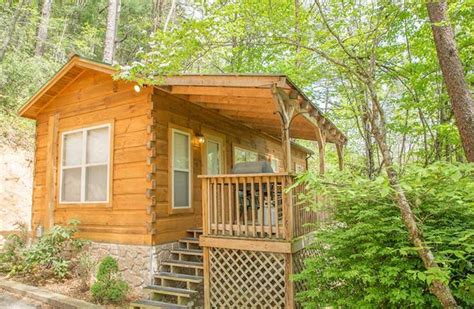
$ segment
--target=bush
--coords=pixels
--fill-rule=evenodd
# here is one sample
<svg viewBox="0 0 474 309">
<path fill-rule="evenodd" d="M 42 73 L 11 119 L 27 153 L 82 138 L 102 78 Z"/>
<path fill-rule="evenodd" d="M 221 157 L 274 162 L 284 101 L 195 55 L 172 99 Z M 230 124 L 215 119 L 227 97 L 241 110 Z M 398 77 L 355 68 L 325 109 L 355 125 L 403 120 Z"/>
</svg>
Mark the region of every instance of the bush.
<svg viewBox="0 0 474 309">
<path fill-rule="evenodd" d="M 410 201 L 426 242 L 431 247 L 440 268 L 427 271 L 411 243 L 386 178 L 379 177 L 373 181 L 345 173 L 328 174 L 324 179 L 309 173 L 301 176 L 300 181 L 306 183 L 311 192 L 301 198 L 310 200 L 313 193 L 325 194 L 332 202 L 333 222 L 318 230 L 314 246 L 315 256 L 305 261 L 306 269 L 295 278 L 306 283 L 308 290 L 299 294 L 299 298 L 306 306 L 313 307 L 331 306 L 336 307 L 441 307 L 438 301 L 429 291 L 429 283 L 436 278 L 448 282 L 459 305 L 463 307 L 474 307 L 474 165 L 439 163 L 425 168 L 410 166 L 402 179 L 402 185 Z M 314 204 L 315 208 L 326 206 Z"/>
<path fill-rule="evenodd" d="M 120 303 L 124 301 L 129 290 L 129 286 L 125 281 L 121 279 L 117 262 L 112 256 L 106 256 L 101 262 L 96 277 L 97 281 L 92 285 L 91 290 L 92 297 L 97 301 L 104 304 L 111 303 Z"/>
<path fill-rule="evenodd" d="M 8 273 L 17 265 L 22 262 L 22 253 L 26 246 L 28 241 L 28 229 L 26 224 L 22 223 L 16 223 L 16 227 L 17 227 L 19 231 L 8 235 L 5 242 L 3 247 L 0 253 L 0 272 Z"/>
<path fill-rule="evenodd" d="M 29 247 L 25 246 L 26 243 L 20 242 L 16 246 L 14 262 L 6 263 L 2 262 L 2 269 L 6 272 L 11 276 L 22 275 L 28 274 L 29 281 L 36 282 L 39 280 L 51 278 L 62 279 L 69 275 L 72 262 L 85 243 L 84 241 L 74 238 L 74 235 L 77 231 L 77 222 L 72 221 L 70 226 L 55 226 L 41 237 Z M 11 251 L 7 245 L 0 256 L 4 256 L 0 260 L 12 255 Z"/>
<path fill-rule="evenodd" d="M 75 277 L 79 279 L 80 283 L 80 287 L 81 291 L 85 291 L 89 290 L 92 277 L 95 268 L 97 263 L 87 252 L 83 252 L 78 255 L 75 267 L 74 268 Z"/>
</svg>

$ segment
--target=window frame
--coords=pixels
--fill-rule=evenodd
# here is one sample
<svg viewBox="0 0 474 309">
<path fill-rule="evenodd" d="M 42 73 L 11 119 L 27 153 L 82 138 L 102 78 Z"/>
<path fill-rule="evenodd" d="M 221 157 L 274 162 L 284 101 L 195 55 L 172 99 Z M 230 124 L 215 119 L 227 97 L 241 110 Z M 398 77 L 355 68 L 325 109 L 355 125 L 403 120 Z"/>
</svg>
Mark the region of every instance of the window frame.
<svg viewBox="0 0 474 309">
<path fill-rule="evenodd" d="M 85 205 L 89 206 L 102 205 L 111 205 L 112 183 L 112 168 L 111 168 L 113 160 L 113 123 L 109 122 L 102 123 L 86 126 L 81 126 L 80 128 L 72 129 L 68 129 L 60 132 L 60 151 L 58 156 L 59 164 L 59 171 L 58 200 L 58 206 L 65 206 L 70 205 L 74 206 Z M 87 164 L 86 162 L 87 148 L 87 132 L 95 129 L 99 129 L 102 128 L 108 128 L 108 159 L 106 163 L 95 163 Z M 87 167 L 96 166 L 107 165 L 106 201 L 86 201 L 86 173 Z M 81 184 L 80 201 L 63 201 L 62 193 L 63 185 L 63 173 L 65 169 L 72 169 L 75 168 L 81 168 Z M 82 153 L 82 160 L 81 164 L 64 167 L 63 158 L 64 160 L 64 140 L 66 135 L 75 133 L 82 132 L 82 143 L 81 147 Z"/>
<path fill-rule="evenodd" d="M 193 198 L 193 194 L 192 167 L 193 163 L 192 152 L 192 138 L 193 136 L 192 131 L 179 128 L 175 127 L 171 127 L 170 130 L 170 159 L 169 157 L 170 163 L 170 188 L 169 186 L 171 212 L 188 212 L 192 210 Z M 175 170 L 174 163 L 174 137 L 175 133 L 182 134 L 188 136 L 188 170 L 179 169 L 178 171 L 184 171 L 188 172 L 188 179 L 189 183 L 188 192 L 188 207 L 175 207 L 174 184 L 174 174 Z"/>
<path fill-rule="evenodd" d="M 225 137 L 221 137 L 216 135 L 217 134 L 210 134 L 204 133 L 205 142 L 203 146 L 202 159 L 203 174 L 205 175 L 209 175 L 208 170 L 208 145 L 209 141 L 210 141 L 219 145 L 219 154 L 220 158 L 219 163 L 219 174 L 224 174 L 226 173 L 225 154 L 226 154 L 225 147 Z"/>
<path fill-rule="evenodd" d="M 276 170 L 274 170 L 274 173 L 279 173 L 280 167 L 280 161 L 276 156 L 272 155 L 270 155 L 270 164 L 273 170 L 273 162 L 276 162 Z"/>
<path fill-rule="evenodd" d="M 248 152 L 254 153 L 256 156 L 256 160 L 254 161 L 244 161 L 247 162 L 258 162 L 259 160 L 259 155 L 258 151 L 251 150 L 247 148 L 243 147 L 239 145 L 233 145 L 232 154 L 232 161 L 233 165 L 231 166 L 235 166 L 236 163 L 237 165 L 236 158 L 236 150 L 239 149 Z"/>
</svg>

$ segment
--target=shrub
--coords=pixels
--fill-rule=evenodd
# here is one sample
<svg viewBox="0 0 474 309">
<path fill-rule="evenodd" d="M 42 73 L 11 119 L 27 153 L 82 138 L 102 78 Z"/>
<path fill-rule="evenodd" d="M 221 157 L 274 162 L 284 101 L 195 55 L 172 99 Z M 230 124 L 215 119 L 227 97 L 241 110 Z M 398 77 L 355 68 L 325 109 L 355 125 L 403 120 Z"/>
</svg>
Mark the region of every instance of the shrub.
<svg viewBox="0 0 474 309">
<path fill-rule="evenodd" d="M 314 246 L 315 256 L 305 261 L 306 269 L 295 277 L 307 285 L 307 291 L 300 293 L 298 297 L 307 307 L 441 307 L 438 301 L 429 291 L 429 284 L 435 278 L 448 282 L 459 305 L 463 307 L 474 307 L 474 165 L 439 163 L 425 168 L 411 166 L 401 180 L 426 241 L 431 248 L 440 267 L 436 269 L 426 270 L 411 243 L 397 207 L 393 200 L 392 191 L 385 177 L 380 177 L 372 181 L 346 173 L 327 174 L 324 179 L 309 173 L 301 176 L 300 181 L 304 182 L 310 190 L 309 194 L 300 198 L 311 200 L 311 195 L 317 192 L 326 196 L 332 201 L 333 222 L 318 230 Z M 315 208 L 326 206 L 314 204 Z"/>
<path fill-rule="evenodd" d="M 75 239 L 74 235 L 77 231 L 78 221 L 72 221 L 69 226 L 55 226 L 46 233 L 24 253 L 24 268 L 20 271 L 27 272 L 25 271 L 39 273 L 43 277 L 51 277 L 61 279 L 68 276 L 72 259 L 77 255 L 84 245 L 85 242 L 79 239 Z"/>
<path fill-rule="evenodd" d="M 97 280 L 91 287 L 91 293 L 93 298 L 100 303 L 120 303 L 124 301 L 129 290 L 129 286 L 125 281 L 121 279 L 117 262 L 112 256 L 106 256 L 100 263 L 96 278 Z"/>
<path fill-rule="evenodd" d="M 78 222 L 72 221 L 69 226 L 55 226 L 46 233 L 30 246 L 26 246 L 26 242 L 22 240 L 20 241 L 16 236 L 12 236 L 12 244 L 6 247 L 0 256 L 6 257 L 10 255 L 11 263 L 2 262 L 2 269 L 11 276 L 28 274 L 29 281 L 36 282 L 38 280 L 52 278 L 61 279 L 67 277 L 70 272 L 70 267 L 72 262 L 85 243 L 84 241 L 74 238 L 74 235 L 77 231 L 77 226 Z M 16 246 L 16 250 L 8 249 L 12 246 Z"/>
<path fill-rule="evenodd" d="M 74 268 L 75 277 L 79 279 L 80 283 L 80 287 L 81 291 L 89 290 L 92 276 L 97 263 L 87 252 L 83 252 L 78 255 L 75 267 Z"/>
<path fill-rule="evenodd" d="M 17 223 L 15 224 L 19 231 L 8 235 L 1 251 L 0 252 L 0 272 L 8 273 L 17 265 L 22 262 L 22 252 L 25 248 L 27 244 L 28 240 L 28 229 L 26 224 L 22 223 Z"/>
</svg>

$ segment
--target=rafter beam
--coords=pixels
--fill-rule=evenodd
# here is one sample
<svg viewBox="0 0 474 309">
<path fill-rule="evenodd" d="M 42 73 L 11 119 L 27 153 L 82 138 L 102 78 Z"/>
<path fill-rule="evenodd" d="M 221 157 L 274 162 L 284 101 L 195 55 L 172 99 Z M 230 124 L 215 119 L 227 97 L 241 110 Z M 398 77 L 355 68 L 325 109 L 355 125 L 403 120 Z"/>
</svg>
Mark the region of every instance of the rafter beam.
<svg viewBox="0 0 474 309">
<path fill-rule="evenodd" d="M 195 86 L 172 86 L 170 91 L 172 94 L 189 95 L 199 95 L 222 96 L 227 96 L 248 97 L 267 98 L 271 98 L 272 96 L 271 90 L 268 88 L 250 88 L 228 87 L 217 87 Z"/>
<path fill-rule="evenodd" d="M 161 84 L 172 86 L 203 86 L 226 87 L 245 87 L 266 88 L 270 88 L 276 82 L 280 87 L 284 87 L 285 83 L 285 77 L 280 75 L 207 75 L 197 75 L 191 74 L 189 75 L 183 75 L 164 77 L 163 76 Z"/>
</svg>

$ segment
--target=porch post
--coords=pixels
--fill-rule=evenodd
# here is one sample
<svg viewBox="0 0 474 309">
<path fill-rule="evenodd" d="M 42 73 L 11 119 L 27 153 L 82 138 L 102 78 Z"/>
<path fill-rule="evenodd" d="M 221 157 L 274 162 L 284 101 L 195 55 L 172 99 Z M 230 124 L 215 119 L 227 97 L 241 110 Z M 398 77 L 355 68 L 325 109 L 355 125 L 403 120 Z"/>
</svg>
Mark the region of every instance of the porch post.
<svg viewBox="0 0 474 309">
<path fill-rule="evenodd" d="M 315 130 L 316 130 L 316 134 L 318 138 L 317 143 L 318 143 L 319 157 L 319 172 L 322 176 L 325 172 L 325 151 L 326 141 L 326 137 L 318 125 Z"/>
<path fill-rule="evenodd" d="M 290 128 L 291 122 L 295 109 L 295 103 L 296 97 L 292 94 L 288 95 L 283 89 L 277 88 L 275 84 L 272 88 L 272 92 L 278 111 L 280 115 L 281 122 L 282 140 L 282 144 L 283 154 L 285 165 L 285 172 L 289 172 L 293 171 L 292 161 L 291 154 L 291 149 Z"/>
</svg>

